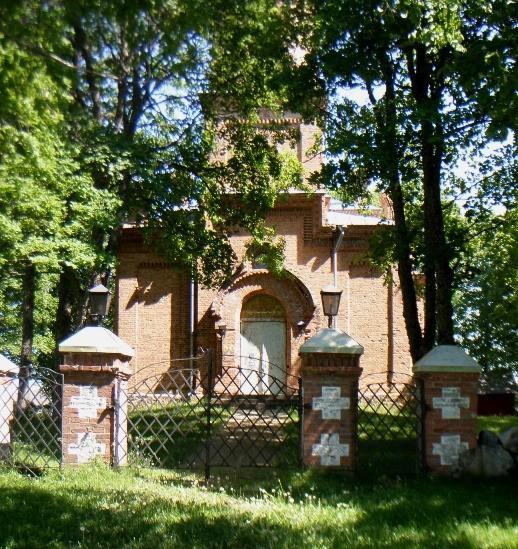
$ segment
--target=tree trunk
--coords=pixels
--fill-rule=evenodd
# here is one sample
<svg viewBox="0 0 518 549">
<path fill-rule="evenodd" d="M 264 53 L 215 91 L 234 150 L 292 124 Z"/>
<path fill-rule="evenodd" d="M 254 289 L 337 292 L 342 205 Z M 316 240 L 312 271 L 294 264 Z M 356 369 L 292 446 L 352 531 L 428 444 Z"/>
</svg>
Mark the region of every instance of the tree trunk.
<svg viewBox="0 0 518 549">
<path fill-rule="evenodd" d="M 63 266 L 58 285 L 58 306 L 56 315 L 55 332 L 56 343 L 69 336 L 74 328 L 74 319 L 78 315 L 74 315 L 74 309 L 76 306 L 78 291 L 78 281 L 75 272 L 69 267 Z"/>
<path fill-rule="evenodd" d="M 393 70 L 388 59 L 384 59 L 385 68 L 384 73 L 386 91 L 385 98 L 385 120 L 380 122 L 386 127 L 381 129 L 381 135 L 387 135 L 386 143 L 388 164 L 387 166 L 389 194 L 393 204 L 396 242 L 396 253 L 399 281 L 402 293 L 403 307 L 403 314 L 412 358 L 415 363 L 422 355 L 422 335 L 418 312 L 416 291 L 412 271 L 411 248 L 410 237 L 407 226 L 404 208 L 404 200 L 399 173 L 399 157 L 396 128 L 397 120 L 394 74 Z"/>
<path fill-rule="evenodd" d="M 36 271 L 34 264 L 27 262 L 24 268 L 22 276 L 22 342 L 21 349 L 18 394 L 18 409 L 21 410 L 25 407 L 26 397 L 29 387 L 27 381 L 30 375 L 30 368 L 32 364 L 32 355 L 34 331 L 34 309 L 35 293 Z"/>
<path fill-rule="evenodd" d="M 437 320 L 437 344 L 454 344 L 453 307 L 452 301 L 453 293 L 453 271 L 450 264 L 451 260 L 451 253 L 446 239 L 441 198 L 441 178 L 444 138 L 439 113 L 437 113 L 438 119 L 436 125 L 434 138 L 435 144 L 434 175 L 431 200 L 433 201 L 435 214 L 433 233 L 435 237 L 436 253 L 434 266 L 436 274 L 436 288 L 437 294 L 436 298 Z"/>
<path fill-rule="evenodd" d="M 423 352 L 430 350 L 436 341 L 441 344 L 454 342 L 452 294 L 453 273 L 449 263 L 449 252 L 445 235 L 441 196 L 441 176 L 444 145 L 440 107 L 440 103 L 443 86 L 442 68 L 445 61 L 446 52 L 441 52 L 433 64 L 429 59 L 425 47 L 419 43 L 415 48 L 415 57 L 409 49 L 406 53 L 412 91 L 421 119 L 420 141 L 421 145 L 421 160 L 423 175 L 424 207 L 425 273 L 425 327 L 423 341 Z"/>
<path fill-rule="evenodd" d="M 24 269 L 22 283 L 22 341 L 20 361 L 22 368 L 28 369 L 32 361 L 32 353 L 34 330 L 34 308 L 35 290 L 36 270 L 34 264 L 28 262 Z"/>
<path fill-rule="evenodd" d="M 399 179 L 390 190 L 390 195 L 393 203 L 398 267 L 398 275 L 402 293 L 403 307 L 403 314 L 409 343 L 410 351 L 413 361 L 416 362 L 422 355 L 422 345 L 423 339 L 419 319 L 417 303 L 417 298 L 414 281 L 412 274 L 412 262 L 410 256 L 410 243 L 404 210 L 404 204 Z"/>
<path fill-rule="evenodd" d="M 421 157 L 423 174 L 424 212 L 423 216 L 424 232 L 424 264 L 425 286 L 425 320 L 423 342 L 423 355 L 433 347 L 436 340 L 437 324 L 436 311 L 436 301 L 437 297 L 436 284 L 435 257 L 437 252 L 435 239 L 436 207 L 433 197 L 433 178 L 434 172 L 433 159 L 432 130 L 430 122 L 424 122 L 421 129 Z"/>
<path fill-rule="evenodd" d="M 425 353 L 432 347 L 435 341 L 439 344 L 452 344 L 454 340 L 452 294 L 453 273 L 449 263 L 450 255 L 445 237 L 444 222 L 441 199 L 441 174 L 443 139 L 438 122 L 434 125 L 427 120 L 422 123 L 421 137 L 424 199 L 424 220 L 426 265 L 427 305 L 429 309 L 425 316 L 429 323 L 425 327 L 424 349 Z M 430 100 L 427 104 L 428 109 L 438 103 Z M 436 111 L 434 115 L 439 121 L 440 113 Z"/>
</svg>

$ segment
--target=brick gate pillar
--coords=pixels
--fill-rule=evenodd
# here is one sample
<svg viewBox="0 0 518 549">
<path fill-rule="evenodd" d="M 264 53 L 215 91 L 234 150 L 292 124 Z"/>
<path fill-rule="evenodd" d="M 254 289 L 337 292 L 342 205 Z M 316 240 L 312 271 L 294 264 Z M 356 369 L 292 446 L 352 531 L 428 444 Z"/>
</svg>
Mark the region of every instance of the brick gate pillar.
<svg viewBox="0 0 518 549">
<path fill-rule="evenodd" d="M 365 349 L 347 334 L 332 328 L 327 328 L 320 331 L 301 346 L 299 353 L 301 357 L 301 370 L 304 398 L 303 451 L 303 464 L 315 468 L 330 468 L 354 471 L 356 463 L 357 445 L 357 403 L 358 381 L 362 371 L 359 365 L 360 357 Z"/>
<path fill-rule="evenodd" d="M 423 447 L 423 459 L 425 468 L 433 473 L 449 474 L 457 469 L 459 454 L 475 447 L 477 434 L 476 421 L 477 399 L 480 368 L 477 362 L 456 345 L 438 345 L 414 364 L 413 370 L 416 378 L 422 381 L 424 406 Z"/>
<path fill-rule="evenodd" d="M 59 350 L 63 355 L 63 363 L 60 369 L 64 376 L 63 413 L 63 460 L 65 464 L 74 465 L 86 463 L 94 458 L 99 458 L 109 464 L 124 465 L 126 456 L 126 449 L 117 447 L 116 442 L 126 444 L 126 413 L 117 413 L 116 406 L 123 405 L 117 397 L 117 383 L 126 384 L 130 376 L 129 361 L 133 354 L 133 350 L 117 336 L 104 327 L 86 327 L 59 344 Z M 121 416 L 123 421 L 115 422 Z"/>
</svg>

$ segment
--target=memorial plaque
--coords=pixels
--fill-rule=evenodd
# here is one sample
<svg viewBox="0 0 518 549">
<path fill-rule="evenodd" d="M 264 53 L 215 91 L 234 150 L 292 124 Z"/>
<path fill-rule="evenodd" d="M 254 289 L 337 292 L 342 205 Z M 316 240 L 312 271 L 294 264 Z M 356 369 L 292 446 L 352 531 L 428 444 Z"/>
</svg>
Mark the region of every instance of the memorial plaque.
<svg viewBox="0 0 518 549">
<path fill-rule="evenodd" d="M 433 443 L 432 454 L 440 456 L 440 464 L 448 466 L 457 465 L 460 453 L 470 448 L 467 442 L 461 442 L 461 435 L 441 435 L 441 443 Z"/>
<path fill-rule="evenodd" d="M 313 410 L 320 410 L 322 413 L 322 419 L 332 419 L 341 420 L 341 411 L 350 408 L 350 398 L 346 397 L 341 397 L 341 391 L 340 387 L 326 386 L 322 386 L 322 397 L 314 397 L 312 401 L 312 406 Z"/>
<path fill-rule="evenodd" d="M 442 390 L 442 396 L 432 398 L 432 404 L 434 409 L 441 409 L 442 413 L 442 419 L 460 419 L 460 408 L 469 408 L 470 401 L 468 397 L 461 396 L 459 387 L 444 387 Z"/>
<path fill-rule="evenodd" d="M 99 397 L 97 387 L 93 386 L 80 386 L 80 395 L 71 398 L 70 408 L 77 408 L 79 418 L 86 419 L 93 419 L 97 418 L 99 409 L 104 410 L 107 405 L 106 397 Z"/>
<path fill-rule="evenodd" d="M 341 457 L 349 456 L 349 444 L 341 444 L 339 441 L 339 433 L 330 433 L 328 434 L 321 434 L 320 444 L 312 444 L 312 456 L 320 456 L 320 464 L 323 466 L 339 466 Z"/>
<path fill-rule="evenodd" d="M 76 455 L 78 463 L 85 463 L 98 456 L 104 456 L 106 452 L 106 444 L 97 442 L 95 433 L 87 432 L 77 434 L 78 442 L 69 445 L 68 450 L 69 454 Z"/>
</svg>

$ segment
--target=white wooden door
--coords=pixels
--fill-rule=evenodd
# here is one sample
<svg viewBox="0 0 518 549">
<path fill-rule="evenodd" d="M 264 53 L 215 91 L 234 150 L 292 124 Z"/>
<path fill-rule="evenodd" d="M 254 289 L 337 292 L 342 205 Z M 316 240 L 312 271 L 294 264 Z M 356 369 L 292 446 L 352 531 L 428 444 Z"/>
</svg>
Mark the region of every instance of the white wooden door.
<svg viewBox="0 0 518 549">
<path fill-rule="evenodd" d="M 280 389 L 279 384 L 272 380 L 272 377 L 285 382 L 285 360 L 286 352 L 285 323 L 278 321 L 242 321 L 241 326 L 241 367 L 243 371 L 241 382 L 241 390 L 246 394 L 253 394 L 278 393 Z"/>
</svg>

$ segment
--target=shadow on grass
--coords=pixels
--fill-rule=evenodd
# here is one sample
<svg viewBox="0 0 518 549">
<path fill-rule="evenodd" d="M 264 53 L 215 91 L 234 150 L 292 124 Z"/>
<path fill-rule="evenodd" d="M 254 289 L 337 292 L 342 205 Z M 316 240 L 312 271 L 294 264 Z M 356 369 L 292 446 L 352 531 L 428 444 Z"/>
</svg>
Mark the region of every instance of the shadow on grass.
<svg viewBox="0 0 518 549">
<path fill-rule="evenodd" d="M 373 477 L 413 477 L 420 474 L 420 469 L 418 447 L 418 422 L 415 404 L 401 407 L 388 405 L 375 411 L 360 408 L 358 420 L 358 460 L 357 471 L 359 476 L 363 478 Z"/>
<path fill-rule="evenodd" d="M 396 477 L 405 478 L 414 477 L 422 473 L 419 467 L 417 442 L 417 438 L 400 438 L 389 440 L 364 440 L 360 439 L 358 443 L 358 459 L 357 474 L 362 478 Z"/>
<path fill-rule="evenodd" d="M 114 473 L 98 476 L 91 484 L 86 480 L 30 480 L 11 474 L 0 480 L 0 546 L 19 547 L 68 547 L 76 545 L 91 547 L 306 547 L 324 546 L 333 547 L 447 547 L 508 546 L 516 519 L 515 487 L 506 482 L 480 482 L 425 479 L 419 481 L 366 485 L 344 475 L 302 474 L 287 475 L 280 480 L 285 490 L 289 489 L 299 503 L 289 505 L 281 499 L 267 499 L 263 505 L 251 504 L 247 489 L 257 497 L 257 488 L 241 479 L 240 494 L 222 494 L 217 486 L 209 493 L 192 487 L 187 489 L 174 480 L 166 484 L 167 475 L 133 478 L 126 471 L 119 480 Z M 317 499 L 312 503 L 303 498 L 309 491 Z M 272 490 L 275 481 L 259 483 Z"/>
</svg>

